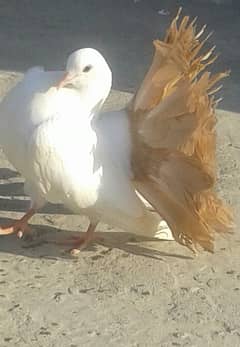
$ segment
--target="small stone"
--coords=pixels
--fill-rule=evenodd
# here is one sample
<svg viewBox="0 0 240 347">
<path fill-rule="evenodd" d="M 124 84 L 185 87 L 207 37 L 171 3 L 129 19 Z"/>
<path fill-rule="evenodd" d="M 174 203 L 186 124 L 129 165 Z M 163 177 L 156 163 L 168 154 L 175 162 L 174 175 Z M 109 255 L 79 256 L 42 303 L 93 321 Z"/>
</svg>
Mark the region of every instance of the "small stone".
<svg viewBox="0 0 240 347">
<path fill-rule="evenodd" d="M 210 279 L 206 282 L 208 287 L 213 288 L 211 287 L 215 287 L 219 282 L 219 280 L 217 279 L 211 279 L 213 278 Z"/>
<path fill-rule="evenodd" d="M 226 332 L 229 333 L 231 333 L 233 329 L 225 322 L 224 321 L 224 325 L 223 323 Z"/>
<path fill-rule="evenodd" d="M 40 333 L 38 334 L 43 335 L 50 335 L 52 334 L 48 331 L 40 331 Z"/>
<path fill-rule="evenodd" d="M 138 292 L 138 288 L 137 288 L 133 286 L 130 287 L 130 292 L 138 293 L 136 292 Z"/>
<path fill-rule="evenodd" d="M 192 287 L 190 290 L 190 292 L 194 294 L 195 293 L 201 290 L 201 288 L 199 287 Z"/>
<path fill-rule="evenodd" d="M 92 330 L 88 331 L 88 334 L 93 337 L 95 336 L 99 336 L 100 334 L 100 332 L 94 331 L 90 331 Z"/>
<path fill-rule="evenodd" d="M 234 270 L 230 270 L 226 272 L 226 274 L 231 275 L 235 273 L 235 271 Z"/>
<path fill-rule="evenodd" d="M 142 295 L 150 295 L 150 291 L 146 290 L 143 290 L 142 293 Z"/>
<path fill-rule="evenodd" d="M 58 302 L 63 298 L 61 297 L 65 294 L 61 292 L 57 292 L 54 294 L 54 298 L 53 296 L 54 300 L 56 300 Z"/>
<path fill-rule="evenodd" d="M 21 306 L 19 305 L 21 304 L 15 304 L 15 305 L 11 307 L 8 311 L 11 312 L 15 309 Z"/>
<path fill-rule="evenodd" d="M 79 293 L 84 293 L 84 294 L 91 290 L 95 289 L 93 288 L 87 288 L 83 289 L 79 289 Z"/>
<path fill-rule="evenodd" d="M 10 337 L 5 337 L 4 340 L 5 342 L 9 342 L 13 339 Z"/>
</svg>

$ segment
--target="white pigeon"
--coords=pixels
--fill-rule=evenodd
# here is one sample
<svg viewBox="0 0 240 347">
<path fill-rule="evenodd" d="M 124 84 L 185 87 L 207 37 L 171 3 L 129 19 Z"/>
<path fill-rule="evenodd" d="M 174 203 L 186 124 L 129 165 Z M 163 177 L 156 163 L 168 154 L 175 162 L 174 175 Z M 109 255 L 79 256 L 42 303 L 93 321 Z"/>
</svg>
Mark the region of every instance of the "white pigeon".
<svg viewBox="0 0 240 347">
<path fill-rule="evenodd" d="M 100 220 L 132 232 L 154 235 L 158 230 L 162 231 L 161 220 L 149 212 L 136 194 L 135 189 L 131 181 L 132 175 L 130 165 L 131 144 L 128 121 L 126 112 L 101 115 L 101 122 L 96 119 L 102 105 L 110 91 L 112 79 L 111 70 L 102 55 L 94 49 L 87 48 L 78 50 L 70 55 L 67 62 L 66 73 L 45 71 L 41 68 L 33 68 L 26 73 L 23 79 L 7 96 L 1 104 L 1 144 L 9 160 L 26 180 L 24 187 L 25 191 L 31 198 L 31 207 L 25 216 L 20 220 L 7 227 L 3 227 L 0 233 L 24 232 L 29 218 L 48 201 L 54 203 L 62 203 L 74 213 L 88 215 L 90 224 L 85 241 L 92 237 L 92 232 Z"/>
<path fill-rule="evenodd" d="M 25 178 L 25 191 L 31 198 L 31 207 L 23 218 L 9 226 L 2 227 L 0 234 L 21 233 L 27 230 L 27 223 L 33 214 L 47 202 L 62 203 L 74 213 L 87 215 L 90 222 L 86 235 L 75 242 L 75 248 L 86 246 L 94 236 L 94 231 L 99 221 L 121 228 L 129 232 L 165 239 L 173 239 L 172 232 L 176 240 L 194 250 L 197 244 L 208 250 L 212 250 L 213 231 L 224 230 L 229 227 L 231 218 L 230 214 L 213 192 L 214 174 L 211 170 L 209 162 L 214 160 L 214 155 L 204 160 L 198 152 L 206 145 L 209 152 L 215 154 L 212 144 L 203 142 L 203 138 L 214 138 L 212 128 L 206 127 L 206 118 L 214 119 L 214 105 L 208 96 L 208 90 L 215 82 L 208 78 L 193 80 L 201 69 L 194 67 L 197 52 L 192 53 L 192 47 L 200 45 L 195 34 L 192 23 L 178 31 L 175 18 L 172 24 L 165 43 L 155 42 L 156 52 L 153 63 L 139 90 L 128 107 L 118 112 L 100 113 L 101 107 L 110 91 L 112 79 L 111 70 L 100 53 L 91 48 L 81 49 L 71 54 L 67 61 L 66 72 L 53 72 L 45 71 L 41 68 L 34 68 L 28 71 L 21 82 L 5 97 L 0 108 L 1 144 L 9 160 Z M 136 190 L 153 206 L 159 214 L 152 214 L 143 202 Z M 198 63 L 204 67 L 202 55 Z M 223 75 L 215 77 L 217 81 Z M 193 142 L 193 133 L 197 140 Z M 160 214 L 166 221 L 162 220 Z"/>
</svg>

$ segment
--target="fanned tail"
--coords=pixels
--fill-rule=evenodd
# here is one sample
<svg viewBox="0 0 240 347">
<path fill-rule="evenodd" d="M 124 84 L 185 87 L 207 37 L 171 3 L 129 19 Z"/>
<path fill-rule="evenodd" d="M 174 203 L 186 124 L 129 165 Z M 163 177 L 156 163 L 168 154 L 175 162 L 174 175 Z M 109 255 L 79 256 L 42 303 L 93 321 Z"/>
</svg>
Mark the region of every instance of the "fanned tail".
<svg viewBox="0 0 240 347">
<path fill-rule="evenodd" d="M 206 28 L 204 27 L 197 33 L 194 21 L 190 22 L 188 17 L 184 17 L 178 26 L 181 9 L 178 14 L 172 22 L 163 42 L 158 40 L 154 41 L 155 53 L 152 64 L 143 81 L 128 108 L 132 134 L 132 164 L 136 188 L 168 223 L 176 240 L 194 251 L 198 245 L 207 250 L 213 251 L 214 232 L 228 232 L 233 226 L 233 220 L 231 212 L 217 196 L 213 189 L 216 181 L 216 168 L 215 109 L 217 102 L 214 98 L 214 94 L 219 88 L 214 87 L 216 83 L 229 74 L 226 72 L 213 75 L 203 70 L 215 61 L 217 56 L 213 56 L 214 47 L 204 54 L 200 53 L 207 38 L 200 42 L 200 38 Z"/>
</svg>

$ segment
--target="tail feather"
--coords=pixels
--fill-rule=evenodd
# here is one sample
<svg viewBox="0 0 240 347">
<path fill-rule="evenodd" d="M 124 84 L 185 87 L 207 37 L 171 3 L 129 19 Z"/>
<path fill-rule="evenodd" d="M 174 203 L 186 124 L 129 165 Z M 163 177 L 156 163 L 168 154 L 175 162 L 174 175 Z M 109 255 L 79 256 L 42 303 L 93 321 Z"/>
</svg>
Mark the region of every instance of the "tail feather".
<svg viewBox="0 0 240 347">
<path fill-rule="evenodd" d="M 215 126 L 216 120 L 215 113 L 216 101 L 213 94 L 220 88 L 215 86 L 218 81 L 227 76 L 228 72 L 220 73 L 213 75 L 202 70 L 215 61 L 217 56 L 213 56 L 214 47 L 205 53 L 200 53 L 208 37 L 200 43 L 200 38 L 205 30 L 204 26 L 197 34 L 194 19 L 191 23 L 188 17 L 184 17 L 178 26 L 181 9 L 170 26 L 164 41 L 154 40 L 155 52 L 152 64 L 141 85 L 128 108 L 132 134 L 132 164 L 136 188 L 166 221 L 170 227 L 176 240 L 194 251 L 198 245 L 209 251 L 213 251 L 214 232 L 228 232 L 232 227 L 232 216 L 231 212 L 216 195 L 213 189 L 216 181 L 216 141 Z"/>
<path fill-rule="evenodd" d="M 190 208 L 186 208 L 183 204 L 179 203 L 160 188 L 158 182 L 154 182 L 149 179 L 145 181 L 137 181 L 136 186 L 143 196 L 148 200 L 167 222 L 176 241 L 177 241 L 181 244 L 186 246 L 194 252 L 196 252 L 197 245 L 201 245 L 205 249 L 211 252 L 213 251 L 213 237 L 204 223 L 199 219 L 194 210 Z M 194 237 L 192 237 L 191 230 L 194 230 Z"/>
<path fill-rule="evenodd" d="M 187 102 L 189 91 L 189 84 L 185 80 L 178 89 L 166 98 L 150 111 L 148 113 L 143 119 L 140 128 L 141 137 L 146 144 L 154 148 L 168 148 L 177 149 L 180 145 L 184 144 L 189 137 L 193 132 L 197 125 L 197 120 L 195 114 L 189 110 Z M 162 117 L 158 117 L 160 113 Z"/>
</svg>

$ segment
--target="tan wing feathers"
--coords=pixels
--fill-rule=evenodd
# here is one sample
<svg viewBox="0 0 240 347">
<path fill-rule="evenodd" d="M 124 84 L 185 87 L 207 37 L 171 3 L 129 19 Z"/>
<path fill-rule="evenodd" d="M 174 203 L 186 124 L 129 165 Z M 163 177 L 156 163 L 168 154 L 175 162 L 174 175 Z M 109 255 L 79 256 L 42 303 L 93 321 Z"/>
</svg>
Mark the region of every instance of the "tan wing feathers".
<svg viewBox="0 0 240 347">
<path fill-rule="evenodd" d="M 129 106 L 128 111 L 131 123 L 132 137 L 132 165 L 135 177 L 135 184 L 140 193 L 154 206 L 159 213 L 169 224 L 176 240 L 193 250 L 199 245 L 209 251 L 213 251 L 214 232 L 227 232 L 232 226 L 232 215 L 230 211 L 216 195 L 213 189 L 216 178 L 216 169 L 215 108 L 217 102 L 214 98 L 214 94 L 218 88 L 215 84 L 229 73 L 227 72 L 212 75 L 204 69 L 215 61 L 217 56 L 213 56 L 214 47 L 205 53 L 200 53 L 208 37 L 200 42 L 201 37 L 205 30 L 205 26 L 197 33 L 194 21 L 190 22 L 189 17 L 184 17 L 178 26 L 178 22 L 181 10 L 179 10 L 169 29 L 163 42 L 158 40 L 154 41 L 155 52 L 152 64 L 144 80 Z"/>
</svg>

